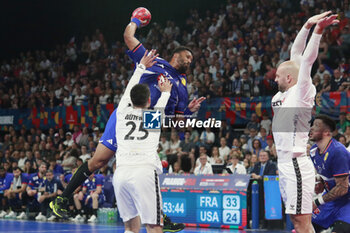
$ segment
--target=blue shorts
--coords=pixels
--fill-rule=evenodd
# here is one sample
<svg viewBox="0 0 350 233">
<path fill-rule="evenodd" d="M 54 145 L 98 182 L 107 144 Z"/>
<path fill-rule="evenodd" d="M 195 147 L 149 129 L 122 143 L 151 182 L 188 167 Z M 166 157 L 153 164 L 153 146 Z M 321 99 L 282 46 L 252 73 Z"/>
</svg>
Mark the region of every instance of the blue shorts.
<svg viewBox="0 0 350 233">
<path fill-rule="evenodd" d="M 312 222 L 326 229 L 328 228 L 332 225 L 337 221 L 342 221 L 350 224 L 350 199 L 342 198 L 342 199 L 330 202 L 328 202 L 322 205 L 317 209 L 316 209 L 312 215 Z"/>
</svg>

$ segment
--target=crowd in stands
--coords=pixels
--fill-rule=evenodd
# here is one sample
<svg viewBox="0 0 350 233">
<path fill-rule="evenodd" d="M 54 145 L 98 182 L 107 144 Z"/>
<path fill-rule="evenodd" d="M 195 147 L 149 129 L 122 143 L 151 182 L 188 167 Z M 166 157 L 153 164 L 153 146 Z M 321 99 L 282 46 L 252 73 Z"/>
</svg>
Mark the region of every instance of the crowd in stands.
<svg viewBox="0 0 350 233">
<path fill-rule="evenodd" d="M 155 23 L 146 28 L 148 33 L 137 35 L 147 48 L 156 48 L 163 58 L 168 59 L 173 49 L 180 44 L 189 46 L 194 52 L 193 66 L 187 71 L 189 99 L 202 96 L 209 98 L 220 97 L 248 97 L 276 94 L 277 88 L 274 78 L 276 67 L 282 62 L 289 59 L 291 46 L 298 30 L 310 15 L 330 9 L 339 13 L 340 24 L 326 29 L 320 47 L 320 52 L 313 74 L 313 81 L 319 93 L 333 91 L 349 91 L 349 73 L 350 61 L 349 52 L 350 40 L 349 23 L 350 11 L 348 1 L 327 1 L 317 0 L 301 1 L 301 10 L 297 10 L 286 1 L 269 0 L 249 1 L 228 1 L 226 6 L 221 7 L 218 12 L 191 10 L 185 24 L 181 29 L 172 21 L 168 21 L 165 26 Z M 117 106 L 133 70 L 132 60 L 127 57 L 125 44 L 119 41 L 112 43 L 106 41 L 102 32 L 97 30 L 91 37 L 86 36 L 82 41 L 73 40 L 67 45 L 58 45 L 54 50 L 22 53 L 18 58 L 2 62 L 0 69 L 0 108 L 19 109 L 37 107 L 47 107 L 89 104 L 93 105 L 113 103 Z M 25 209 L 35 206 L 38 212 L 36 220 L 46 220 L 49 201 L 62 191 L 67 184 L 75 168 L 92 157 L 103 130 L 97 127 L 83 128 L 77 125 L 72 131 L 52 128 L 44 132 L 40 129 L 22 129 L 18 132 L 11 128 L 0 136 L 0 217 L 15 216 L 24 219 L 27 215 Z M 271 132 L 271 116 L 265 113 L 260 117 L 253 113 L 243 133 L 236 130 L 224 120 L 221 128 L 213 131 L 209 128 L 201 131 L 191 127 L 183 130 L 163 129 L 158 150 L 161 159 L 169 161 L 169 167 L 164 170 L 170 173 L 187 173 L 202 174 L 225 173 L 251 174 L 252 179 L 261 179 L 263 175 L 277 175 L 276 153 Z M 96 221 L 96 208 L 104 202 L 104 182 L 113 172 L 114 161 L 110 161 L 108 165 L 89 178 L 80 189 L 76 191 L 71 201 L 72 216 L 75 221 L 83 221 L 82 210 L 85 205 L 90 207 L 90 221 Z M 335 137 L 350 150 L 350 113 L 341 112 Z"/>
</svg>

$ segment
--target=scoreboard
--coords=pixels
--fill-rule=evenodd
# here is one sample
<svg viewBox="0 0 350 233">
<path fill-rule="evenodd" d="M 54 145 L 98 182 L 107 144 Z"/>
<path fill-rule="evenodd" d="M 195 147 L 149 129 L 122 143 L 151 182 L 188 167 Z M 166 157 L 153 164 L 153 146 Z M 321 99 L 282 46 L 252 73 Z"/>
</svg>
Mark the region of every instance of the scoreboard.
<svg viewBox="0 0 350 233">
<path fill-rule="evenodd" d="M 244 228 L 247 224 L 247 198 L 246 191 L 249 181 L 249 176 L 241 175 L 219 176 L 220 175 L 208 176 L 197 176 L 191 175 L 183 176 L 175 175 L 161 177 L 161 188 L 163 200 L 163 209 L 164 213 L 171 217 L 173 221 L 185 223 L 189 226 L 211 227 L 232 228 Z M 169 182 L 165 179 L 169 177 L 171 185 L 181 186 L 181 188 L 165 188 Z"/>
</svg>

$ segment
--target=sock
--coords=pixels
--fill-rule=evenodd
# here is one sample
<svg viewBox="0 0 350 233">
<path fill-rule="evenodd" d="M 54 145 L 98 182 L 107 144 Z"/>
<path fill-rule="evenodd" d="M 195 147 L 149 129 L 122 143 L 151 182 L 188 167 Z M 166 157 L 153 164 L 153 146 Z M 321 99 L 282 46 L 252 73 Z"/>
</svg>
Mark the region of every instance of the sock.
<svg viewBox="0 0 350 233">
<path fill-rule="evenodd" d="M 69 183 L 64 191 L 61 196 L 64 197 L 68 198 L 72 196 L 72 194 L 76 188 L 80 186 L 92 173 L 88 168 L 88 163 L 86 162 L 79 167 L 72 177 Z"/>
<path fill-rule="evenodd" d="M 97 209 L 93 209 L 92 212 L 93 215 L 97 216 Z"/>
</svg>

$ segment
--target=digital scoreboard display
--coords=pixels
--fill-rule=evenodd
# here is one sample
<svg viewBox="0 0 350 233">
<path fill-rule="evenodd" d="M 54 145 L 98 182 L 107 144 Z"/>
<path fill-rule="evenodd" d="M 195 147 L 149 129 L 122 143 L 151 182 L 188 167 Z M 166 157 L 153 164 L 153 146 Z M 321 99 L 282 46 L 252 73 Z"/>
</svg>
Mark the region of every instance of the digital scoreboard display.
<svg viewBox="0 0 350 233">
<path fill-rule="evenodd" d="M 232 228 L 245 228 L 247 224 L 247 204 L 246 187 L 242 188 L 242 190 L 231 190 L 222 183 L 231 180 L 232 177 L 226 176 L 225 177 L 221 176 L 212 177 L 204 176 L 176 176 L 177 180 L 172 180 L 172 184 L 181 184 L 181 178 L 185 184 L 189 179 L 192 184 L 190 188 L 183 184 L 181 189 L 175 188 L 165 188 L 161 186 L 163 201 L 163 209 L 164 213 L 171 217 L 172 221 L 185 223 L 189 226 L 211 227 Z M 201 184 L 201 183 L 208 187 L 208 179 L 210 179 L 211 184 L 220 187 L 216 190 L 212 188 L 208 189 L 205 189 L 195 184 Z M 241 184 L 249 183 L 249 178 L 241 177 L 244 181 L 240 180 Z M 164 183 L 164 179 L 161 179 L 161 184 Z M 233 189 L 238 188 L 231 184 Z"/>
</svg>

